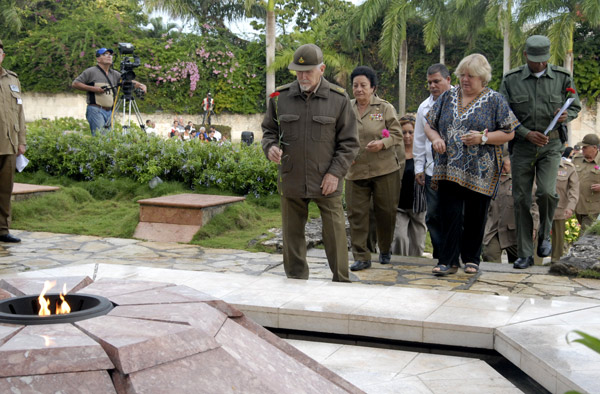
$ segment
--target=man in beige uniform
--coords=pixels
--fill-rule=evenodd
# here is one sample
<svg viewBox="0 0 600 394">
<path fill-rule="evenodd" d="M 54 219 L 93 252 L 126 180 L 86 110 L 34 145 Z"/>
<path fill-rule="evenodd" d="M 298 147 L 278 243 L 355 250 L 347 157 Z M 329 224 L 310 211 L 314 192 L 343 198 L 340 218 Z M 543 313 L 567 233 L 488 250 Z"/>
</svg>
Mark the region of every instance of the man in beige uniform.
<svg viewBox="0 0 600 394">
<path fill-rule="evenodd" d="M 577 219 L 580 223 L 582 232 L 596 221 L 600 212 L 600 155 L 598 155 L 598 150 L 600 143 L 600 138 L 595 134 L 587 134 L 579 145 L 582 146 L 582 153 L 575 156 L 572 161 L 576 169 L 579 179 L 580 189 L 579 187 L 580 195 L 575 211 Z"/>
<path fill-rule="evenodd" d="M 551 237 L 552 247 L 551 262 L 558 262 L 562 256 L 564 251 L 565 221 L 573 216 L 579 197 L 579 179 L 575 167 L 570 161 L 563 157 L 559 166 L 557 177 L 557 182 L 556 191 L 559 197 L 559 202 L 554 214 Z"/>
<path fill-rule="evenodd" d="M 308 215 L 308 204 L 313 200 L 319 208 L 323 224 L 323 242 L 334 281 L 348 282 L 348 250 L 342 199 L 342 181 L 359 148 L 355 117 L 344 89 L 330 83 L 322 77 L 325 69 L 321 49 L 313 44 L 306 44 L 297 49 L 288 68 L 296 72 L 298 80 L 277 88 L 270 98 L 267 111 L 262 123 L 263 134 L 262 143 L 263 150 L 268 159 L 279 165 L 278 185 L 281 199 L 284 268 L 288 278 L 307 279 L 309 274 L 306 256 L 305 226 Z"/>
<path fill-rule="evenodd" d="M 1 67 L 5 56 L 3 44 L 0 40 L 0 242 L 9 242 L 13 243 L 20 242 L 20 239 L 9 234 L 9 229 L 11 209 L 11 197 L 14 180 L 14 173 L 16 165 L 16 157 L 20 154 L 24 154 L 26 149 L 26 132 L 24 115 L 21 94 L 21 86 L 16 74 Z"/>
</svg>

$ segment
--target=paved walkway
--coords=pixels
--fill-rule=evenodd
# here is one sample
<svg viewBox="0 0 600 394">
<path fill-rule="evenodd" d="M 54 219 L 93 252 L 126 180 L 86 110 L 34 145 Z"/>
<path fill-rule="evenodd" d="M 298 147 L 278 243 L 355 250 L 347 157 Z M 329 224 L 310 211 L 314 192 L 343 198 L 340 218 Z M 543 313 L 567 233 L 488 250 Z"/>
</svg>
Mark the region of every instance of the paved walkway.
<svg viewBox="0 0 600 394">
<path fill-rule="evenodd" d="M 149 242 L 137 240 L 13 230 L 13 234 L 21 237 L 23 241 L 19 244 L 0 244 L 0 275 L 79 264 L 97 263 L 224 273 L 238 273 L 256 276 L 284 276 L 282 256 L 278 254 L 254 253 L 239 250 L 209 249 L 186 244 Z M 482 272 L 474 276 L 461 273 L 440 278 L 431 275 L 432 259 L 393 256 L 392 265 L 373 264 L 371 269 L 350 274 L 352 280 L 370 284 L 465 292 L 470 293 L 504 295 L 518 295 L 537 298 L 573 300 L 600 303 L 600 280 L 567 277 L 550 275 L 547 267 L 536 266 L 518 272 L 508 264 L 482 263 Z M 309 257 L 311 279 L 331 280 L 331 275 L 322 250 L 310 250 Z"/>
</svg>

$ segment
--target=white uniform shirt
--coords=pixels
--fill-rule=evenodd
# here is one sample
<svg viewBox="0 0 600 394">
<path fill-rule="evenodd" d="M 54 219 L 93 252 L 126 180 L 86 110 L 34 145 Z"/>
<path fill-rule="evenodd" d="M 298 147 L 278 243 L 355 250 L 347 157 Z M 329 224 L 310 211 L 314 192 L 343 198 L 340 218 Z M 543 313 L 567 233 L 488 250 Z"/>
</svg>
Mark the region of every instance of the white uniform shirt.
<svg viewBox="0 0 600 394">
<path fill-rule="evenodd" d="M 433 175 L 433 166 L 432 144 L 427 137 L 424 131 L 424 126 L 426 122 L 425 117 L 435 102 L 431 94 L 427 99 L 420 104 L 417 113 L 414 133 L 413 152 L 414 158 L 415 174 L 417 174 L 425 171 L 426 175 L 431 176 Z"/>
</svg>

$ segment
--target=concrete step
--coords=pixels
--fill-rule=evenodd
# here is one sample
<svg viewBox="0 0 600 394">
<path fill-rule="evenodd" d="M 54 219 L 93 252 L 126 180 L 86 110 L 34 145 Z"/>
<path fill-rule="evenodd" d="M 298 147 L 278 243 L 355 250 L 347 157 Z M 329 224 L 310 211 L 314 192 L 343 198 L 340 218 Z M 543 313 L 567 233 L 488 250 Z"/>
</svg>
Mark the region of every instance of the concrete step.
<svg viewBox="0 0 600 394">
<path fill-rule="evenodd" d="M 28 184 L 20 183 L 14 183 L 11 198 L 11 200 L 16 201 L 23 200 L 35 196 L 50 192 L 54 192 L 61 189 L 59 188 L 61 187 Z"/>
</svg>

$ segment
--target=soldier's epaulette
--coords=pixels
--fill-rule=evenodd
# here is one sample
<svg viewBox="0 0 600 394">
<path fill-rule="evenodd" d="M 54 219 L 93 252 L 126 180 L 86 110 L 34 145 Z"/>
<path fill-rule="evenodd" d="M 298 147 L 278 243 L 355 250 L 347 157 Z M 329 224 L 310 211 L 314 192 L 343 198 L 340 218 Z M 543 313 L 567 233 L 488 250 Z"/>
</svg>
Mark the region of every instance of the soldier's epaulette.
<svg viewBox="0 0 600 394">
<path fill-rule="evenodd" d="M 293 82 L 285 85 L 284 85 L 276 87 L 275 91 L 280 92 L 284 90 L 289 89 L 289 88 L 293 83 Z"/>
<path fill-rule="evenodd" d="M 6 70 L 7 73 L 15 77 L 19 77 L 18 76 L 15 72 L 8 70 Z"/>
<path fill-rule="evenodd" d="M 347 94 L 345 89 L 337 85 L 333 84 L 330 83 L 330 90 L 331 90 L 337 93 L 342 95 L 346 95 Z"/>
<path fill-rule="evenodd" d="M 562 159 L 561 163 L 567 166 L 575 167 L 574 166 L 574 165 L 571 161 L 563 160 Z"/>
<path fill-rule="evenodd" d="M 517 67 L 510 70 L 504 75 L 506 76 L 519 72 L 521 72 L 522 71 L 524 66 L 526 66 L 527 65 L 523 65 L 518 67 Z"/>
<path fill-rule="evenodd" d="M 570 76 L 571 76 L 571 73 L 567 69 L 560 66 L 554 65 L 550 65 L 553 71 L 558 72 L 562 72 L 560 73 L 566 74 Z"/>
</svg>

